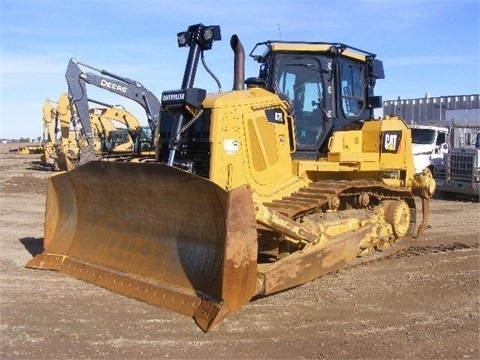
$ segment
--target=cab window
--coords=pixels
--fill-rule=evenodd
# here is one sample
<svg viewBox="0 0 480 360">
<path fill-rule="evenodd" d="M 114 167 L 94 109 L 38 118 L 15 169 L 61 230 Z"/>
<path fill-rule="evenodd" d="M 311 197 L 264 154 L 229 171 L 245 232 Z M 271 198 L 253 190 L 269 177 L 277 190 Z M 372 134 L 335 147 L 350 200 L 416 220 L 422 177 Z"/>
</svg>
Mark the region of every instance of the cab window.
<svg viewBox="0 0 480 360">
<path fill-rule="evenodd" d="M 437 137 L 436 144 L 438 146 L 439 146 L 447 142 L 446 136 L 447 134 L 443 132 L 439 132 Z"/>
<path fill-rule="evenodd" d="M 288 57 L 286 56 L 279 59 L 276 76 L 277 81 L 275 90 L 289 98 L 292 105 L 295 122 L 296 142 L 298 148 L 313 146 L 317 144 L 323 133 L 323 124 L 321 111 L 323 95 L 323 88 L 322 73 L 320 62 L 315 57 Z"/>
<path fill-rule="evenodd" d="M 343 61 L 340 65 L 340 75 L 341 97 L 342 111 L 347 118 L 356 117 L 360 115 L 365 105 L 363 100 L 364 98 L 364 82 L 363 67 L 348 61 Z"/>
</svg>

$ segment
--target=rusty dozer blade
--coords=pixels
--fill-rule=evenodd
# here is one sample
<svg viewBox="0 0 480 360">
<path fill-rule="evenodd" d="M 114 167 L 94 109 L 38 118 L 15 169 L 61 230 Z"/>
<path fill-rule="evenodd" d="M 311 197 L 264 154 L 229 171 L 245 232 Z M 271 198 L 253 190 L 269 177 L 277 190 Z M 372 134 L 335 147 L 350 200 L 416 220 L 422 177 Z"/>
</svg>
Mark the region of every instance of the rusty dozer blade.
<svg viewBox="0 0 480 360">
<path fill-rule="evenodd" d="M 143 163 L 123 163 L 92 161 L 68 172 L 52 175 L 48 181 L 44 240 L 44 251 L 29 262 L 28 267 L 56 270 L 127 296 L 192 317 L 204 331 L 210 330 L 215 324 L 250 300 L 256 291 L 257 264 L 257 235 L 251 190 L 246 185 L 228 192 L 205 179 L 165 165 Z"/>
</svg>

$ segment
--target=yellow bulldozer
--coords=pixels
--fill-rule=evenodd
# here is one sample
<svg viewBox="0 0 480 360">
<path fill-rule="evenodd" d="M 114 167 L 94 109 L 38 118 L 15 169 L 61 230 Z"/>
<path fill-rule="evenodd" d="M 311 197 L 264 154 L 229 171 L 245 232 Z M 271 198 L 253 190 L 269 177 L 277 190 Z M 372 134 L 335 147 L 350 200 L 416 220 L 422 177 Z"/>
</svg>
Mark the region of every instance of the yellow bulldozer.
<svg viewBox="0 0 480 360">
<path fill-rule="evenodd" d="M 10 153 L 16 153 L 22 155 L 38 154 L 42 153 L 43 149 L 43 145 L 22 145 L 15 149 L 9 150 Z"/>
<path fill-rule="evenodd" d="M 159 139 L 155 163 L 126 163 L 98 161 L 92 153 L 91 142 L 81 154 L 84 158 L 74 170 L 50 176 L 48 183 L 44 241 L 44 251 L 29 262 L 27 267 L 56 270 L 127 296 L 192 317 L 203 331 L 207 331 L 255 297 L 268 295 L 297 286 L 340 268 L 360 257 L 368 258 L 400 248 L 426 229 L 428 215 L 428 200 L 435 190 L 435 183 L 428 171 L 416 176 L 412 158 L 410 129 L 397 117 L 374 118 L 373 109 L 381 106 L 381 98 L 373 93 L 376 80 L 384 78 L 383 63 L 372 53 L 339 43 L 269 41 L 258 43 L 249 55 L 261 65 L 258 77 L 244 78 L 245 52 L 239 39 L 235 34 L 229 39 L 234 54 L 232 91 L 209 93 L 193 86 L 199 60 L 221 36 L 219 27 L 197 24 L 178 34 L 178 46 L 189 48 L 181 89 L 162 92 L 162 117 L 153 124 Z M 416 202 L 414 196 L 422 197 L 424 221 L 416 231 Z M 118 81 L 109 86 L 132 86 Z"/>
</svg>

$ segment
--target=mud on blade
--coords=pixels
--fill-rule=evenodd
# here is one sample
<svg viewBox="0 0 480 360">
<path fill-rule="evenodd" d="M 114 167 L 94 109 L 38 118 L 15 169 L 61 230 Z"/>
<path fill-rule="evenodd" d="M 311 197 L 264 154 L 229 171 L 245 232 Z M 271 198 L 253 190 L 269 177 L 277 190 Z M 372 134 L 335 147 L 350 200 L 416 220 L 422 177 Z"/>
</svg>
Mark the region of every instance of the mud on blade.
<svg viewBox="0 0 480 360">
<path fill-rule="evenodd" d="M 257 251 L 256 228 L 251 190 L 247 187 L 240 187 L 228 192 L 205 179 L 165 165 L 92 161 L 72 171 L 51 176 L 48 181 L 44 246 L 44 252 L 29 261 L 28 267 L 57 270 L 124 295 L 192 317 L 204 331 L 210 330 L 216 323 L 251 299 L 255 292 L 257 268 Z"/>
</svg>

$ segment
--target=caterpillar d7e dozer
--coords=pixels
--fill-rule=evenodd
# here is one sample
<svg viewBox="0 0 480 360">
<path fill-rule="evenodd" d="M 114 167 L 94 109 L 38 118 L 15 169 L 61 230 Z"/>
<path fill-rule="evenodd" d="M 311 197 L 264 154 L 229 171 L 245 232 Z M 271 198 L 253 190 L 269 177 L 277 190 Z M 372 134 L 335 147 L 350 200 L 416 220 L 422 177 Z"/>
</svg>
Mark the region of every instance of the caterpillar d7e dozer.
<svg viewBox="0 0 480 360">
<path fill-rule="evenodd" d="M 190 47 L 181 89 L 162 92 L 162 118 L 155 126 L 159 139 L 156 163 L 130 163 L 86 161 L 72 171 L 51 176 L 48 182 L 44 245 L 44 252 L 31 260 L 27 267 L 54 269 L 130 297 L 193 317 L 203 331 L 209 331 L 221 320 L 255 297 L 271 294 L 296 286 L 343 267 L 349 262 L 391 252 L 409 242 L 415 230 L 417 194 L 423 199 L 424 218 L 418 232 L 425 230 L 428 211 L 428 200 L 434 191 L 435 183 L 428 172 L 415 176 L 410 131 L 402 120 L 394 117 L 373 120 L 373 108 L 381 106 L 381 98 L 372 95 L 376 80 L 383 77 L 383 66 L 374 54 L 339 43 L 317 43 L 269 41 L 257 44 L 250 54 L 260 65 L 259 77 L 244 79 L 244 48 L 235 34 L 230 40 L 234 55 L 234 83 L 232 91 L 207 94 L 205 90 L 193 86 L 199 60 L 220 36 L 220 27 L 197 24 L 178 34 L 179 46 Z M 254 52 L 261 48 L 266 49 L 260 56 Z"/>
</svg>

